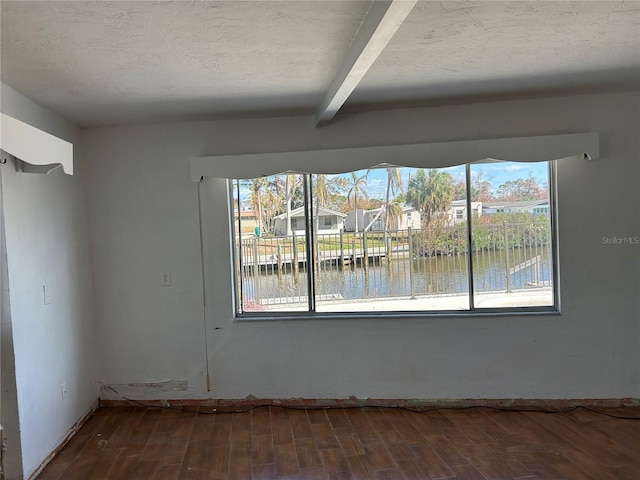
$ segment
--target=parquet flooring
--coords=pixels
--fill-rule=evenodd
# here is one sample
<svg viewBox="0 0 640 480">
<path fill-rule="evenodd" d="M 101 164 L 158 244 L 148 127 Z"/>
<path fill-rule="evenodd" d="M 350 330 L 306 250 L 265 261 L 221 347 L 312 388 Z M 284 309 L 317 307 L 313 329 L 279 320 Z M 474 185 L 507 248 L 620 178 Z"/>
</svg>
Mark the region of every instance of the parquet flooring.
<svg viewBox="0 0 640 480">
<path fill-rule="evenodd" d="M 427 480 L 446 479 L 476 479 L 480 480 L 519 479 L 640 480 L 640 422 L 614 419 L 581 410 L 563 414 L 509 412 L 480 409 L 434 411 L 420 414 L 398 409 L 366 408 L 319 410 L 296 410 L 273 407 L 260 407 L 249 412 L 209 415 L 140 407 L 99 409 L 43 471 L 38 480 L 140 480 L 379 479 Z M 639 416 L 640 410 L 629 408 L 614 411 L 629 416 Z"/>
</svg>

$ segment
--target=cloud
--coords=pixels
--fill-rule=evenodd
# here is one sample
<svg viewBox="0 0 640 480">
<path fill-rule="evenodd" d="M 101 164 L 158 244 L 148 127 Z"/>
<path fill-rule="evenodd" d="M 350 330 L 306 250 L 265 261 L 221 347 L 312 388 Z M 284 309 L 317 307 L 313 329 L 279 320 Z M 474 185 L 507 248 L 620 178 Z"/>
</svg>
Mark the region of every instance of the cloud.
<svg viewBox="0 0 640 480">
<path fill-rule="evenodd" d="M 522 170 L 529 169 L 532 167 L 529 165 L 522 165 L 512 164 L 505 167 L 503 169 L 509 172 L 521 171 Z"/>
</svg>

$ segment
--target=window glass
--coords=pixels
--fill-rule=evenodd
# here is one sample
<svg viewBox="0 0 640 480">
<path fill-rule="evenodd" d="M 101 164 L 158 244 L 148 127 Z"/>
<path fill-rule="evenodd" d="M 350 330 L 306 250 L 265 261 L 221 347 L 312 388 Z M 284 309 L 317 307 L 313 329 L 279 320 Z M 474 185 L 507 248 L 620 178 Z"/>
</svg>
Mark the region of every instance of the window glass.
<svg viewBox="0 0 640 480">
<path fill-rule="evenodd" d="M 420 169 L 389 166 L 337 175 L 284 174 L 248 180 L 234 180 L 234 231 L 237 314 L 277 316 L 300 313 L 432 312 L 554 306 L 554 266 L 551 209 L 552 180 L 548 163 L 493 162 L 439 169 Z"/>
<path fill-rule="evenodd" d="M 549 167 L 547 163 L 528 164 L 508 162 L 476 164 L 470 165 L 472 201 L 481 202 L 483 211 L 479 217 L 472 219 L 473 264 L 474 280 L 474 307 L 479 308 L 491 308 L 537 306 L 554 306 L 553 271 L 553 246 L 549 211 L 550 193 Z"/>
<path fill-rule="evenodd" d="M 239 313 L 308 311 L 308 298 L 305 266 L 305 225 L 307 220 L 304 212 L 303 175 L 276 175 L 254 179 L 234 181 L 234 230 L 237 309 Z M 255 224 L 246 221 L 238 212 L 252 212 L 256 219 Z"/>
</svg>

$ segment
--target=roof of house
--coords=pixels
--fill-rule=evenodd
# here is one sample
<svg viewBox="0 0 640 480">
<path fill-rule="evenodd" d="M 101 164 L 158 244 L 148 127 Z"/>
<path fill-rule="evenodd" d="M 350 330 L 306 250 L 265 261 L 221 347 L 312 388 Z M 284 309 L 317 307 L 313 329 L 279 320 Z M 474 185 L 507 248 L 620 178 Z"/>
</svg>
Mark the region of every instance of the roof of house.
<svg viewBox="0 0 640 480">
<path fill-rule="evenodd" d="M 467 201 L 466 199 L 462 199 L 460 200 L 455 200 L 451 202 L 451 206 L 466 206 Z M 477 201 L 473 201 L 471 202 L 472 206 L 477 206 L 482 204 L 482 202 Z"/>
<path fill-rule="evenodd" d="M 240 218 L 244 217 L 248 218 L 257 217 L 256 213 L 253 211 L 241 211 L 240 214 Z M 237 215 L 237 210 L 235 211 L 236 215 Z"/>
<path fill-rule="evenodd" d="M 407 205 L 402 205 L 401 207 L 403 212 L 413 211 L 416 210 L 413 206 Z M 374 209 L 366 210 L 363 212 L 368 213 L 377 213 L 384 209 L 384 205 Z"/>
<path fill-rule="evenodd" d="M 502 208 L 525 207 L 529 207 L 543 205 L 548 204 L 548 199 L 544 199 L 540 200 L 513 201 L 493 202 L 489 202 L 483 203 L 483 208 Z"/>
<path fill-rule="evenodd" d="M 328 209 L 323 207 L 319 207 L 320 216 L 328 216 L 335 215 L 343 218 L 347 216 L 346 214 Z M 304 207 L 299 207 L 290 211 L 291 218 L 296 217 L 304 217 Z M 274 217 L 277 219 L 285 219 L 287 215 L 286 212 Z M 312 212 L 315 214 L 315 207 Z"/>
</svg>

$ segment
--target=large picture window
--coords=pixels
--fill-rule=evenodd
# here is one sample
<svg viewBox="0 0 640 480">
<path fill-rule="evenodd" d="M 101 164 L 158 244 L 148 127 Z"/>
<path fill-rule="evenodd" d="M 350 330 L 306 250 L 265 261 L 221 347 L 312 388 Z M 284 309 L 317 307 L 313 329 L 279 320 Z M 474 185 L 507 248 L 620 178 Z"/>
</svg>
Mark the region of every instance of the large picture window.
<svg viewBox="0 0 640 480">
<path fill-rule="evenodd" d="M 239 317 L 278 317 L 296 315 L 350 313 L 357 314 L 430 312 L 553 311 L 558 305 L 556 282 L 554 195 L 555 187 L 554 162 L 495 162 L 431 169 L 387 166 L 338 174 L 281 174 L 252 179 L 231 180 L 233 195 L 233 235 L 236 290 L 236 312 Z"/>
</svg>

